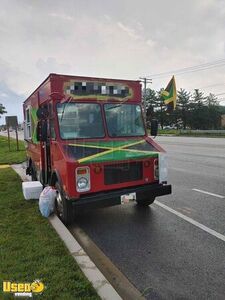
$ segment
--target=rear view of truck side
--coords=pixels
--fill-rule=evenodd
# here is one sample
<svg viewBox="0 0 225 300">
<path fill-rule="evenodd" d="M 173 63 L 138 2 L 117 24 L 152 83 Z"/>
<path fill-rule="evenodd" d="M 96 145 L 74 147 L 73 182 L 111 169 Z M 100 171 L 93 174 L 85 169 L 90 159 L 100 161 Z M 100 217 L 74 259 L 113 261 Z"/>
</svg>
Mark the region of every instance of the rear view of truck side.
<svg viewBox="0 0 225 300">
<path fill-rule="evenodd" d="M 139 81 L 85 77 L 51 74 L 24 103 L 25 135 L 28 161 L 27 174 L 31 175 L 33 180 L 39 180 L 44 186 L 49 185 L 54 186 L 57 192 L 55 201 L 56 211 L 58 215 L 64 223 L 72 222 L 77 211 L 126 203 L 133 201 L 142 206 L 147 206 L 154 202 L 155 197 L 171 193 L 171 185 L 167 184 L 166 152 L 148 136 L 144 123 L 141 104 L 141 85 Z"/>
</svg>

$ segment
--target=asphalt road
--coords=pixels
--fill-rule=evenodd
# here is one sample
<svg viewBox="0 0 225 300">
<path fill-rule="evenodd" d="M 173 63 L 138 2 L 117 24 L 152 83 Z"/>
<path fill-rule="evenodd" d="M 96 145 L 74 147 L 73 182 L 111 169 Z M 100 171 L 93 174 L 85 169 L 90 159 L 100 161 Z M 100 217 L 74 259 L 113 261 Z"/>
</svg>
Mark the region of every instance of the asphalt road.
<svg viewBox="0 0 225 300">
<path fill-rule="evenodd" d="M 140 209 L 134 204 L 113 207 L 93 211 L 78 218 L 77 223 L 109 258 L 148 299 L 225 299 L 225 154 L 225 139 L 205 138 L 158 137 L 157 141 L 167 150 L 169 159 L 169 181 L 173 187 L 173 195 L 156 198 L 157 202 L 146 210 Z M 166 205 L 161 208 L 160 203 Z"/>
<path fill-rule="evenodd" d="M 208 299 L 225 300 L 225 139 L 219 138 L 203 138 L 157 137 L 156 139 L 167 151 L 169 159 L 169 181 L 173 187 L 173 194 L 169 196 L 159 197 L 153 205 L 145 210 L 138 208 L 135 204 L 131 204 L 96 210 L 81 216 L 77 219 L 77 223 L 125 276 L 144 294 L 147 299 Z M 23 132 L 19 132 L 19 138 L 23 138 Z"/>
</svg>

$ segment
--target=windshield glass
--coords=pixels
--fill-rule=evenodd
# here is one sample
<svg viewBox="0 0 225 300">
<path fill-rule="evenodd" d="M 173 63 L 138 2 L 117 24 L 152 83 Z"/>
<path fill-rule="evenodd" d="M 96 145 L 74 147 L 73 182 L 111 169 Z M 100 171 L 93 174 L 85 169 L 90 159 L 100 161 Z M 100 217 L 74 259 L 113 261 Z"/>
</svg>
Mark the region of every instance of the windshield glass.
<svg viewBox="0 0 225 300">
<path fill-rule="evenodd" d="M 144 129 L 140 105 L 122 104 L 106 104 L 104 107 L 105 110 L 106 120 L 107 125 L 109 134 L 111 137 L 134 136 L 142 136 L 146 133 Z"/>
<path fill-rule="evenodd" d="M 99 104 L 85 103 L 65 103 L 63 104 L 57 104 L 57 110 L 59 126 L 60 131 L 60 135 L 62 139 L 88 138 L 99 138 L 105 136 L 102 118 L 101 109 Z"/>
</svg>

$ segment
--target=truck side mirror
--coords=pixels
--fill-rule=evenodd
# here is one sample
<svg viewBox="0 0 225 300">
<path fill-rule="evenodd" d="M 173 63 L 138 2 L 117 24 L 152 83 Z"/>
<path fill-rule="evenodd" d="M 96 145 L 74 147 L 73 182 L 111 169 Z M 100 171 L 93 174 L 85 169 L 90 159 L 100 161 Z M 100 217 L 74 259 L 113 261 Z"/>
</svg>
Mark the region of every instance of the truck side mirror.
<svg viewBox="0 0 225 300">
<path fill-rule="evenodd" d="M 38 120 L 43 120 L 47 118 L 48 118 L 49 114 L 49 112 L 46 106 L 42 106 L 44 107 L 40 107 L 38 108 L 36 113 Z"/>
<path fill-rule="evenodd" d="M 37 126 L 37 141 L 46 142 L 47 140 L 47 120 L 39 120 Z"/>
<path fill-rule="evenodd" d="M 48 137 L 47 124 L 47 119 L 49 116 L 49 112 L 47 106 L 43 106 L 38 108 L 36 114 L 38 119 L 37 130 L 37 140 L 42 142 L 46 142 Z"/>
<path fill-rule="evenodd" d="M 157 136 L 158 130 L 158 121 L 156 119 L 152 119 L 151 122 L 151 136 Z"/>
</svg>

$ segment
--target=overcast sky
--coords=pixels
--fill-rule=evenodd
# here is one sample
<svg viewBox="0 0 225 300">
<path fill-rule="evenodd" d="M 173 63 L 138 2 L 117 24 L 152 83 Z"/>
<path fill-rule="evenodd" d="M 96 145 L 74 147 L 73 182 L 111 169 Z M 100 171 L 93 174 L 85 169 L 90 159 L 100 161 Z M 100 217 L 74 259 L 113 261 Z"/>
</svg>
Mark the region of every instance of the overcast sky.
<svg viewBox="0 0 225 300">
<path fill-rule="evenodd" d="M 51 73 L 56 73 L 113 78 L 137 79 L 141 76 L 149 76 L 153 74 L 175 70 L 215 61 L 225 58 L 225 0 L 191 0 L 187 1 L 177 0 L 166 1 L 141 0 L 137 1 L 129 0 L 115 0 L 111 1 L 101 0 L 48 0 L 44 1 L 36 0 L 0 0 L 1 7 L 0 14 L 0 102 L 6 106 L 9 115 L 17 115 L 22 122 L 22 103 L 31 92 Z M 217 94 L 225 92 L 225 63 L 216 68 L 176 76 L 177 88 L 184 88 L 191 91 L 195 88 L 201 88 L 206 94 L 210 92 Z M 155 79 L 149 87 L 156 89 L 166 86 L 171 76 L 167 76 Z M 1 117 L 0 124 L 4 122 L 4 117 Z M 218 98 L 225 98 L 224 94 Z"/>
</svg>

